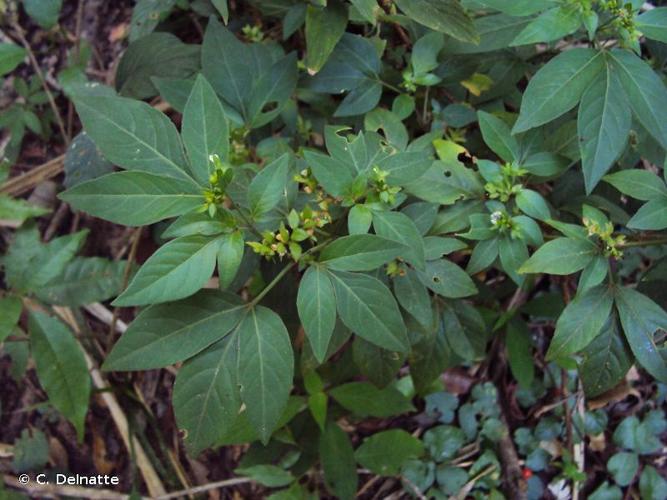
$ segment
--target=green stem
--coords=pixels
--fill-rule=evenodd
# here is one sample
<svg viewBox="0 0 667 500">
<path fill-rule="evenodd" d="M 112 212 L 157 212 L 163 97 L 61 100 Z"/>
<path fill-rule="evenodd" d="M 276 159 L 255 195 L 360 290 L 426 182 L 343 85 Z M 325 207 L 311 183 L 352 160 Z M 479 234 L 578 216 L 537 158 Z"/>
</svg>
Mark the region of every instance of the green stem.
<svg viewBox="0 0 667 500">
<path fill-rule="evenodd" d="M 296 261 L 290 263 L 282 269 L 270 283 L 249 303 L 248 307 L 251 308 L 258 304 L 266 295 L 269 291 L 277 285 L 282 279 L 294 266 L 297 262 Z"/>
<path fill-rule="evenodd" d="M 274 278 L 247 306 L 251 308 L 258 304 L 282 279 L 304 256 L 319 250 L 328 245 L 331 240 L 328 240 L 305 251 L 298 260 L 290 263 L 283 268 Z"/>
<path fill-rule="evenodd" d="M 397 87 L 382 80 L 378 80 L 381 84 L 383 86 L 399 94 L 403 94 L 403 91 L 402 91 Z"/>
</svg>

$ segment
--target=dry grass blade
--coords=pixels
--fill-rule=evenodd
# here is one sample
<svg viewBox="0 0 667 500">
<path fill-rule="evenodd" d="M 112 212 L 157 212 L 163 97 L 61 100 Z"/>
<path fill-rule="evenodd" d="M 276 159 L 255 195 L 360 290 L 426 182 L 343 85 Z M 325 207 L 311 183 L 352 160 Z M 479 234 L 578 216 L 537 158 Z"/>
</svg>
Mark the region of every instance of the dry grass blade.
<svg viewBox="0 0 667 500">
<path fill-rule="evenodd" d="M 52 178 L 61 173 L 64 167 L 64 161 L 65 155 L 61 155 L 39 166 L 34 168 L 22 175 L 12 178 L 0 186 L 0 194 L 7 194 L 11 196 L 18 196 L 28 191 L 41 182 Z"/>
</svg>

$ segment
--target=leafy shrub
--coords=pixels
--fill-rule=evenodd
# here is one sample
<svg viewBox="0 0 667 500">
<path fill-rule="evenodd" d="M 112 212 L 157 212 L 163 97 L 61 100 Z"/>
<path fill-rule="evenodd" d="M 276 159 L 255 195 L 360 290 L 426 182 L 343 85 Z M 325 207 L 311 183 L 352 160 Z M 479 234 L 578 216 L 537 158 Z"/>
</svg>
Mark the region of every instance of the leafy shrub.
<svg viewBox="0 0 667 500">
<path fill-rule="evenodd" d="M 4 338 L 17 323 L 21 306 L 15 294 L 33 295 L 44 303 L 75 306 L 115 296 L 114 307 L 143 307 L 104 361 L 103 369 L 116 372 L 157 369 L 180 363 L 173 390 L 173 411 L 191 455 L 228 444 L 259 441 L 280 455 L 287 444 L 300 452 L 280 467 L 249 459 L 238 471 L 270 487 L 290 486 L 285 495 L 306 493 L 294 480 L 320 460 L 328 490 L 341 498 L 353 497 L 358 487 L 355 462 L 379 475 L 403 475 L 408 493 L 437 486 L 440 495 L 455 495 L 473 476 L 477 482 L 467 490 L 480 497 L 499 487 L 497 455 L 482 451 L 469 471 L 449 464 L 461 446 L 481 437 L 495 444 L 505 432 L 493 384 L 477 385 L 469 402 L 448 401 L 438 380 L 446 368 L 479 363 L 505 349 L 511 371 L 526 399 L 535 397 L 535 358 L 577 373 L 587 397 L 595 397 L 615 387 L 633 365 L 666 384 L 664 267 L 667 196 L 665 163 L 667 90 L 663 82 L 667 28 L 667 8 L 643 8 L 643 2 L 593 1 L 400 0 L 378 3 L 368 0 L 316 2 L 250 2 L 263 16 L 261 26 L 230 15 L 225 1 L 191 3 L 197 14 L 209 16 L 201 45 L 186 44 L 172 34 L 155 30 L 161 20 L 178 17 L 182 3 L 141 1 L 135 7 L 129 46 L 118 66 L 115 89 L 92 82 L 67 87 L 85 132 L 71 145 L 88 143 L 93 172 L 69 183 L 59 198 L 90 215 L 125 226 L 154 226 L 160 245 L 123 289 L 120 268 L 109 270 L 113 283 L 73 292 L 67 277 L 106 270 L 112 263 L 74 256 L 86 234 L 67 235 L 42 246 L 35 226 L 22 226 L 4 260 L 5 281 L 14 293 L 2 300 Z M 53 404 L 82 432 L 88 391 L 80 376 L 86 368 L 65 325 L 43 313 L 31 313 L 31 343 L 39 377 Z M 441 409 L 441 422 L 419 438 L 392 428 L 368 437 L 355 451 L 338 420 L 393 417 L 415 410 L 416 396 Z M 635 430 L 617 431 L 619 451 L 607 464 L 618 486 L 632 484 L 644 443 L 627 441 Z M 539 471 L 546 458 L 538 432 L 559 435 L 544 429 L 519 429 L 514 437 L 532 470 Z M 52 375 L 39 367 L 60 355 L 70 368 L 54 386 Z M 529 327 L 535 321 L 556 326 L 547 348 Z M 142 100 L 159 96 L 177 112 L 167 115 Z M 45 352 L 48 337 L 62 339 L 63 352 Z M 654 490 L 659 482 L 646 468 L 641 480 Z M 81 400 L 63 399 L 63 385 L 76 390 Z M 651 425 L 628 420 L 619 427 Z"/>
</svg>

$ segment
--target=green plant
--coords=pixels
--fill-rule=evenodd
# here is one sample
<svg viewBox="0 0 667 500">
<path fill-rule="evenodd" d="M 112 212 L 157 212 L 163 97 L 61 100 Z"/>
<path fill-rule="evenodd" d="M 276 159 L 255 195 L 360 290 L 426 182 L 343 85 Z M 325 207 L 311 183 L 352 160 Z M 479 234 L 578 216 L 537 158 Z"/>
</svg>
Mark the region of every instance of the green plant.
<svg viewBox="0 0 667 500">
<path fill-rule="evenodd" d="M 633 364 L 667 384 L 665 296 L 644 286 L 665 259 L 667 205 L 664 166 L 667 130 L 661 111 L 667 107 L 660 42 L 667 42 L 667 7 L 641 11 L 643 2 L 577 1 L 420 0 L 274 3 L 255 0 L 252 4 L 283 31 L 243 22 L 227 25 L 227 2 L 213 2 L 201 45 L 185 44 L 172 34 L 154 31 L 160 21 L 177 15 L 176 2 L 139 2 L 134 12 L 131 43 L 119 65 L 115 88 L 72 80 L 67 88 L 88 138 L 104 160 L 121 168 L 72 185 L 59 197 L 77 210 L 125 226 L 157 225 L 161 244 L 123 288 L 114 280 L 95 300 L 116 296 L 115 307 L 144 307 L 104 360 L 104 370 L 120 372 L 163 368 L 180 362 L 171 403 L 190 454 L 229 444 L 255 442 L 237 471 L 268 487 L 289 487 L 275 498 L 310 494 L 298 480 L 319 461 L 328 491 L 341 498 L 353 498 L 357 490 L 357 463 L 377 475 L 400 476 L 407 492 L 443 497 L 464 491 L 478 498 L 500 495 L 500 463 L 493 449 L 509 431 L 500 414 L 493 383 L 478 384 L 462 407 L 443 390 L 438 377 L 451 366 L 477 364 L 504 349 L 524 400 L 535 400 L 547 384 L 535 377 L 536 358 L 552 375 L 568 369 L 590 398 L 616 387 Z M 35 228 L 20 228 L 3 263 L 11 295 L 2 300 L 17 310 L 16 295 L 32 294 L 49 304 L 43 288 L 66 280 L 84 235 L 80 232 L 50 242 L 64 251 L 39 246 Z M 355 450 L 341 422 L 392 417 L 415 411 L 421 397 L 441 421 L 419 439 L 398 428 L 368 436 Z M 547 457 L 538 443 L 564 434 L 559 422 L 542 420 L 535 429 L 518 429 L 513 435 L 531 470 L 541 472 Z M 68 346 L 66 326 L 43 313 L 33 313 L 30 336 L 59 335 Z M 633 484 L 618 472 L 637 462 L 638 450 L 620 443 L 623 449 L 607 464 L 620 487 Z M 83 400 L 65 407 L 42 379 L 52 403 L 82 431 Z M 571 455 L 561 454 L 559 477 L 578 487 L 585 479 Z M 531 336 L 529 323 L 546 319 L 555 329 L 546 349 Z M 140 100 L 160 95 L 182 117 L 179 130 L 169 116 Z M 475 443 L 475 462 L 458 467 L 459 448 Z M 31 261 L 44 270 L 23 277 Z M 647 466 L 645 484 L 659 484 Z M 305 55 L 291 40 L 305 41 Z M 64 385 L 82 380 L 68 373 Z M 56 255 L 58 266 L 44 264 Z"/>
</svg>

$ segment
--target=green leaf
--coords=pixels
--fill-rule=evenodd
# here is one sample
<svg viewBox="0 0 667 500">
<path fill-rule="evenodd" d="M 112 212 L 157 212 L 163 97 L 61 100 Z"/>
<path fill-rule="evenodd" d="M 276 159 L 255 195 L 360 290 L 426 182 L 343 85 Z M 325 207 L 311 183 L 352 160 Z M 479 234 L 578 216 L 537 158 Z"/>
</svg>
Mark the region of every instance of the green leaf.
<svg viewBox="0 0 667 500">
<path fill-rule="evenodd" d="M 554 0 L 515 0 L 511 2 L 507 2 L 506 0 L 477 0 L 476 3 L 502 12 L 512 16 L 529 16 L 537 12 L 539 12 L 554 5 Z"/>
<path fill-rule="evenodd" d="M 402 429 L 393 429 L 376 433 L 365 439 L 355 452 L 355 459 L 362 466 L 381 476 L 394 476 L 399 474 L 402 465 L 410 458 L 417 458 L 423 454 L 424 446 L 421 441 Z"/>
<path fill-rule="evenodd" d="M 115 85 L 121 95 L 137 99 L 145 99 L 157 95 L 158 91 L 152 79 L 159 78 L 183 79 L 189 77 L 200 69 L 200 46 L 183 43 L 180 39 L 171 33 L 161 32 L 147 34 L 132 42 L 122 56 L 116 72 Z M 169 0 L 142 0 L 149 7 Z"/>
<path fill-rule="evenodd" d="M 284 196 L 284 194 L 288 180 L 289 162 L 290 158 L 288 152 L 281 156 L 267 165 L 257 174 L 248 187 L 248 199 L 253 217 L 257 218 L 273 209 L 280 201 Z"/>
<path fill-rule="evenodd" d="M 142 305 L 172 301 L 187 297 L 200 290 L 211 276 L 215 267 L 216 257 L 221 241 L 220 239 L 196 235 L 178 238 L 162 246 L 147 260 L 134 277 L 125 291 L 114 301 L 112 305 L 123 307 L 137 305 Z"/>
<path fill-rule="evenodd" d="M 434 161 L 422 152 L 405 152 L 389 156 L 380 161 L 378 165 L 381 170 L 389 172 L 387 179 L 387 183 L 395 186 L 403 186 L 420 177 L 430 169 Z"/>
<path fill-rule="evenodd" d="M 321 363 L 325 360 L 329 344 L 334 330 L 336 319 L 336 300 L 332 283 L 327 273 L 317 266 L 310 266 L 304 275 L 300 283 L 297 298 L 298 313 L 316 359 Z"/>
<path fill-rule="evenodd" d="M 204 75 L 225 103 L 236 111 L 250 128 L 256 128 L 268 123 L 279 115 L 292 93 L 296 84 L 297 75 L 296 58 L 295 53 L 282 57 L 282 51 L 272 49 L 269 45 L 261 43 L 244 44 L 215 18 L 211 18 L 207 26 L 202 47 L 202 69 Z"/>
<path fill-rule="evenodd" d="M 667 124 L 663 119 L 661 110 L 667 108 L 667 90 L 661 79 L 648 64 L 631 52 L 619 49 L 615 49 L 607 53 L 616 71 L 621 84 L 625 91 L 627 99 L 636 118 L 647 131 L 660 143 L 663 148 L 667 148 Z"/>
<path fill-rule="evenodd" d="M 105 157 L 113 163 L 126 169 L 135 170 L 172 177 L 194 183 L 184 169 L 186 164 L 180 137 L 175 127 L 168 117 L 146 103 L 127 98 L 104 95 L 78 95 L 73 99 L 84 128 Z"/>
<path fill-rule="evenodd" d="M 640 230 L 659 230 L 667 228 L 667 196 L 662 196 L 664 197 L 652 199 L 642 206 L 628 222 L 627 227 Z"/>
<path fill-rule="evenodd" d="M 573 301 L 569 303 L 557 321 L 556 329 L 547 353 L 547 359 L 551 360 L 563 357 L 579 351 L 585 347 L 599 334 L 610 316 L 613 303 L 613 293 L 606 284 L 589 289 L 577 295 Z"/>
<path fill-rule="evenodd" d="M 244 311 L 243 305 L 239 298 L 233 295 L 211 290 L 203 290 L 190 298 L 173 303 L 152 305 L 141 312 L 118 341 L 104 362 L 103 369 L 109 371 L 147 370 L 164 367 L 189 358 L 225 336 L 239 323 Z"/>
<path fill-rule="evenodd" d="M 289 335 L 280 317 L 270 309 L 259 306 L 250 310 L 238 326 L 239 343 L 238 352 L 238 380 L 241 398 L 246 407 L 248 419 L 265 445 L 268 441 L 285 408 L 292 386 L 294 367 L 294 358 Z"/>
<path fill-rule="evenodd" d="M 331 389 L 330 394 L 340 405 L 359 416 L 368 416 L 380 418 L 386 418 L 403 413 L 414 411 L 414 407 L 406 397 L 394 387 L 390 386 L 380 389 L 367 382 L 351 382 Z"/>
<path fill-rule="evenodd" d="M 358 335 L 383 348 L 403 352 L 407 352 L 409 346 L 406 329 L 395 299 L 387 287 L 380 281 L 370 276 L 359 274 L 336 271 L 329 273 L 336 297 L 336 305 L 339 316 L 345 325 Z"/>
<path fill-rule="evenodd" d="M 22 309 L 22 303 L 19 297 L 11 295 L 0 298 L 0 345 L 10 335 L 18 323 Z"/>
<path fill-rule="evenodd" d="M 522 99 L 520 115 L 511 132 L 515 134 L 544 124 L 551 121 L 565 113 L 575 106 L 584 92 L 604 67 L 604 57 L 602 53 L 592 49 L 584 48 L 576 48 L 561 53 L 549 61 L 545 66 L 540 69 L 530 81 Z"/>
<path fill-rule="evenodd" d="M 611 457 L 607 463 L 607 468 L 613 477 L 615 482 L 622 487 L 629 486 L 633 481 L 639 466 L 639 462 L 637 454 L 628 452 L 618 452 Z"/>
<path fill-rule="evenodd" d="M 597 247 L 591 242 L 587 240 L 560 237 L 546 243 L 537 250 L 521 267 L 518 271 L 520 273 L 544 273 L 560 275 L 571 274 L 584 268 L 593 258 L 598 252 Z"/>
<path fill-rule="evenodd" d="M 473 275 L 478 273 L 490 266 L 491 266 L 498 256 L 499 250 L 498 238 L 491 238 L 493 239 L 481 240 L 475 245 L 466 269 L 467 273 Z"/>
<path fill-rule="evenodd" d="M 431 298 L 426 288 L 422 283 L 414 270 L 408 268 L 404 275 L 399 275 L 395 277 L 393 283 L 395 295 L 399 304 L 419 322 L 423 326 L 428 326 L 432 323 L 433 317 Z"/>
<path fill-rule="evenodd" d="M 542 195 L 532 190 L 526 189 L 522 189 L 516 197 L 515 199 L 518 207 L 522 212 L 531 217 L 543 221 L 551 218 L 551 213 L 547 204 Z"/>
<path fill-rule="evenodd" d="M 319 184 L 323 187 L 326 192 L 335 197 L 340 197 L 344 195 L 354 180 L 348 168 L 343 164 L 327 155 L 317 152 L 306 150 L 304 153 L 305 158 Z"/>
<path fill-rule="evenodd" d="M 229 133 L 227 121 L 223 108 L 215 92 L 203 75 L 199 74 L 196 80 L 186 104 L 183 114 L 182 137 L 190 162 L 190 169 L 195 179 L 202 185 L 208 186 L 210 173 L 209 168 L 211 154 L 217 154 L 222 160 L 227 160 L 229 152 Z"/>
<path fill-rule="evenodd" d="M 437 318 L 435 324 L 423 330 L 417 330 L 420 334 L 419 340 L 413 344 L 409 357 L 410 373 L 417 391 L 420 395 L 429 392 L 432 384 L 447 368 L 452 366 L 457 358 L 447 340 L 444 322 Z"/>
<path fill-rule="evenodd" d="M 18 46 L 12 43 L 0 43 L 0 77 L 14 70 L 25 58 L 27 54 L 24 48 Z"/>
<path fill-rule="evenodd" d="M 21 436 L 14 442 L 12 466 L 16 472 L 28 472 L 42 469 L 49 463 L 49 443 L 45 434 L 37 429 L 32 429 L 24 428 L 21 432 Z M 7 500 L 18 500 L 24 497 L 18 494 L 15 496 L 4 488 L 4 483 L 0 483 L 0 488 Z"/>
<path fill-rule="evenodd" d="M 77 185 L 60 194 L 60 198 L 76 209 L 84 211 L 94 216 L 120 224 L 134 226 L 147 225 L 168 218 L 177 216 L 189 211 L 203 203 L 203 196 L 192 182 L 141 172 L 116 172 Z"/>
<path fill-rule="evenodd" d="M 88 134 L 81 132 L 72 141 L 67 149 L 64 161 L 64 168 L 65 174 L 64 187 L 70 188 L 85 181 L 91 180 L 112 172 L 114 169 L 113 164 L 104 158 L 97 147 Z"/>
<path fill-rule="evenodd" d="M 530 388 L 534 378 L 534 363 L 532 351 L 532 346 L 530 338 L 530 333 L 525 322 L 515 319 L 508 323 L 507 327 L 506 342 L 509 363 L 512 374 L 522 388 Z"/>
<path fill-rule="evenodd" d="M 320 255 L 320 261 L 331 269 L 346 271 L 369 271 L 374 270 L 397 257 L 405 249 L 403 244 L 378 236 L 370 234 L 360 234 L 338 238 L 324 248 Z"/>
<path fill-rule="evenodd" d="M 528 260 L 528 250 L 526 244 L 522 239 L 514 238 L 510 236 L 499 237 L 498 250 L 501 265 L 503 269 L 518 286 L 522 285 L 525 277 L 518 273 L 519 268 Z"/>
<path fill-rule="evenodd" d="M 335 422 L 329 422 L 319 440 L 319 454 L 326 484 L 329 491 L 342 500 L 354 500 L 357 489 L 358 478 L 352 445 L 348 436 Z"/>
<path fill-rule="evenodd" d="M 476 43 L 480 40 L 471 19 L 466 13 L 458 0 L 397 0 L 396 3 L 401 10 L 409 17 L 416 22 L 434 30 L 450 35 L 459 40 L 466 42 Z"/>
<path fill-rule="evenodd" d="M 127 265 L 126 261 L 112 261 L 102 258 L 93 257 L 89 258 L 79 257 L 68 263 L 61 274 L 36 290 L 37 297 L 50 304 L 64 305 L 70 307 L 76 307 L 106 300 L 117 295 L 121 290 L 124 272 Z"/>
<path fill-rule="evenodd" d="M 607 175 L 602 179 L 606 182 L 610 184 L 622 193 L 637 199 L 646 201 L 667 196 L 667 188 L 664 182 L 654 173 L 646 170 L 638 169 L 627 169 Z"/>
<path fill-rule="evenodd" d="M 587 193 L 591 192 L 602 177 L 610 168 L 625 148 L 631 125 L 631 111 L 624 91 L 612 66 L 607 62 L 605 70 L 601 72 L 584 93 L 579 108 L 577 126 L 582 165 Z"/>
<path fill-rule="evenodd" d="M 425 35 L 415 42 L 410 58 L 410 62 L 414 75 L 425 75 L 438 67 L 438 53 L 442 50 L 444 43 L 444 38 L 442 34 L 436 32 L 432 32 Z"/>
<path fill-rule="evenodd" d="M 518 143 L 515 137 L 511 135 L 510 129 L 504 121 L 497 117 L 489 113 L 482 111 L 478 111 L 477 115 L 481 132 L 485 142 L 498 156 L 506 162 L 518 161 L 520 156 Z"/>
<path fill-rule="evenodd" d="M 641 497 L 642 499 L 653 500 L 660 500 L 664 497 L 664 493 L 667 488 L 667 482 L 653 466 L 647 465 L 643 470 L 640 477 L 639 486 Z"/>
<path fill-rule="evenodd" d="M 601 332 L 582 352 L 582 360 L 579 366 L 579 372 L 587 397 L 594 397 L 611 389 L 622 380 L 632 364 L 632 356 L 619 330 L 618 322 L 615 313 L 603 328 Z"/>
<path fill-rule="evenodd" d="M 31 204 L 27 201 L 22 199 L 16 199 L 0 193 L 0 220 L 15 222 L 20 225 L 28 219 L 44 215 L 50 212 L 50 210 Z"/>
<path fill-rule="evenodd" d="M 392 241 L 400 243 L 404 247 L 398 255 L 417 268 L 424 269 L 425 263 L 425 259 L 423 239 L 418 229 L 413 221 L 406 215 L 400 212 L 388 211 L 376 211 L 373 215 L 373 226 L 377 235 Z"/>
<path fill-rule="evenodd" d="M 518 46 L 553 41 L 564 37 L 572 33 L 578 29 L 581 24 L 581 18 L 578 7 L 558 7 L 550 9 L 542 13 L 529 23 L 516 37 L 509 46 Z"/>
<path fill-rule="evenodd" d="M 130 23 L 130 41 L 132 42 L 153 32 L 157 25 L 167 17 L 177 0 L 138 0 L 132 11 L 132 17 Z"/>
<path fill-rule="evenodd" d="M 667 330 L 667 313 L 657 304 L 641 293 L 626 287 L 622 287 L 617 290 L 615 302 L 624 332 L 633 353 L 640 364 L 652 375 L 663 383 L 667 383 L 667 364 L 661 354 L 661 350 L 656 341 L 655 334 L 657 330 Z"/>
<path fill-rule="evenodd" d="M 176 238 L 181 236 L 202 235 L 210 236 L 217 235 L 221 235 L 221 237 L 230 236 L 222 233 L 229 231 L 229 227 L 224 221 L 217 218 L 211 218 L 208 212 L 203 212 L 196 210 L 184 214 L 180 216 L 169 225 L 159 237 L 164 240 Z"/>
<path fill-rule="evenodd" d="M 222 18 L 225 24 L 227 24 L 229 15 L 228 4 L 227 0 L 211 0 L 211 2 L 218 12 Z"/>
<path fill-rule="evenodd" d="M 393 381 L 400 368 L 402 367 L 405 360 L 405 354 L 384 349 L 363 339 L 362 337 L 355 337 L 352 348 L 353 359 L 361 374 L 378 387 L 384 387 Z"/>
<path fill-rule="evenodd" d="M 430 429 L 424 434 L 423 441 L 430 455 L 435 461 L 439 463 L 452 458 L 456 455 L 465 442 L 465 436 L 463 432 L 460 428 L 448 425 L 440 425 Z"/>
<path fill-rule="evenodd" d="M 348 214 L 348 231 L 351 235 L 368 233 L 370 227 L 373 219 L 373 212 L 364 205 L 354 205 L 350 210 Z"/>
<path fill-rule="evenodd" d="M 647 37 L 667 44 L 667 7 L 658 7 L 644 12 L 635 19 L 636 27 L 640 31 Z"/>
<path fill-rule="evenodd" d="M 243 236 L 242 232 L 238 230 L 232 233 L 226 234 L 220 237 L 220 247 L 218 251 L 217 258 L 219 285 L 221 290 L 227 289 L 233 282 L 238 272 L 242 262 L 245 248 Z"/>
<path fill-rule="evenodd" d="M 466 297 L 477 293 L 477 288 L 469 276 L 457 265 L 446 259 L 439 259 L 441 260 L 427 262 L 425 271 L 417 271 L 417 275 L 422 283 L 434 292 L 444 297 L 451 298 L 457 298 Z"/>
<path fill-rule="evenodd" d="M 88 408 L 91 389 L 91 383 L 85 358 L 80 348 L 69 329 L 60 321 L 42 312 L 31 312 L 29 316 L 29 325 L 31 348 L 36 370 L 40 383 L 48 395 L 50 403 L 65 417 L 74 425 L 79 441 L 83 441 L 85 419 Z"/>
<path fill-rule="evenodd" d="M 348 20 L 347 10 L 342 3 L 335 1 L 327 2 L 326 7 L 307 6 L 305 22 L 306 50 L 306 66 L 310 74 L 315 74 L 323 67 L 345 30 Z"/>
<path fill-rule="evenodd" d="M 27 14 L 41 27 L 46 30 L 50 29 L 58 23 L 58 20 L 62 6 L 62 0 L 23 0 L 23 6 Z"/>
<path fill-rule="evenodd" d="M 54 279 L 60 274 L 82 245 L 88 233 L 86 230 L 57 238 L 46 244 L 41 244 L 39 231 L 33 226 L 16 232 L 14 240 L 7 254 L 1 259 L 5 269 L 5 280 L 10 287 L 21 291 L 35 291 Z"/>
<path fill-rule="evenodd" d="M 174 385 L 172 402 L 178 428 L 185 431 L 184 439 L 190 453 L 194 456 L 198 455 L 202 450 L 217 443 L 234 422 L 241 406 L 236 369 L 238 360 L 238 331 L 235 331 L 185 363 L 178 372 Z"/>
<path fill-rule="evenodd" d="M 238 468 L 234 470 L 235 473 L 247 477 L 260 484 L 267 487 L 273 488 L 285 486 L 291 483 L 295 479 L 290 472 L 274 465 L 254 465 L 254 466 Z"/>
</svg>

